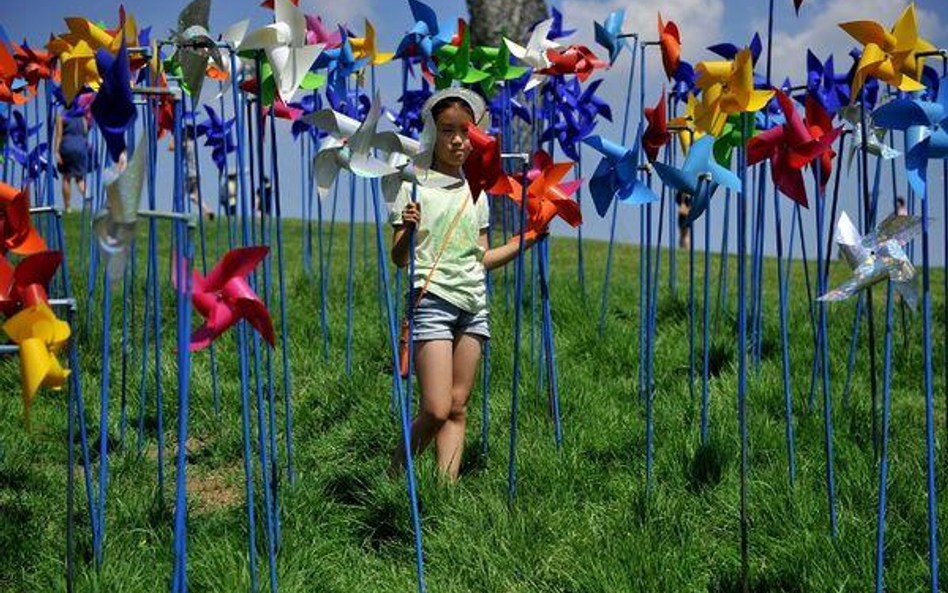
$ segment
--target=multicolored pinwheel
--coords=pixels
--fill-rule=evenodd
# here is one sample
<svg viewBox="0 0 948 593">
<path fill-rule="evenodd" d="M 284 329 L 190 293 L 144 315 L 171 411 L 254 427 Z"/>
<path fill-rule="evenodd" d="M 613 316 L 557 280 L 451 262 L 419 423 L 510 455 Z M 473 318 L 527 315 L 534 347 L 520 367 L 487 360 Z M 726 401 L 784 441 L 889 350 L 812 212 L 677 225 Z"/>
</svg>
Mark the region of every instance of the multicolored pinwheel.
<svg viewBox="0 0 948 593">
<path fill-rule="evenodd" d="M 914 311 L 918 300 L 918 291 L 915 281 L 915 270 L 903 249 L 906 244 L 921 234 L 922 222 L 919 217 L 893 214 L 887 218 L 868 236 L 862 237 L 846 213 L 842 212 L 838 221 L 834 237 L 844 258 L 853 271 L 853 276 L 842 284 L 817 299 L 821 301 L 838 301 L 846 299 L 860 291 L 884 280 L 890 280 L 893 287 Z"/>
<path fill-rule="evenodd" d="M 195 351 L 206 348 L 220 335 L 240 320 L 248 321 L 272 348 L 276 340 L 270 316 L 265 306 L 247 282 L 247 277 L 269 252 L 269 248 L 264 246 L 234 249 L 225 254 L 221 260 L 205 277 L 196 269 L 192 271 L 193 287 L 192 301 L 195 308 L 205 319 L 204 325 L 191 334 L 190 350 Z"/>
<path fill-rule="evenodd" d="M 597 135 L 584 139 L 583 142 L 600 152 L 603 156 L 589 182 L 590 190 L 598 215 L 603 218 L 614 200 L 635 205 L 647 204 L 658 199 L 648 186 L 639 179 L 639 141 L 630 149 Z"/>
</svg>

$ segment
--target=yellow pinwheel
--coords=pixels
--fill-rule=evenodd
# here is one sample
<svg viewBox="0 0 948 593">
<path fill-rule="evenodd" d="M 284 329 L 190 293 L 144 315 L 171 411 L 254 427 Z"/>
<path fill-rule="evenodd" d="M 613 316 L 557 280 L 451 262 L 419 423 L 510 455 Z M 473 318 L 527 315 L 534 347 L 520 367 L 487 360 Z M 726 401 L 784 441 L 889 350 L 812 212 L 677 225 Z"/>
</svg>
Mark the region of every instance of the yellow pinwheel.
<svg viewBox="0 0 948 593">
<path fill-rule="evenodd" d="M 867 77 L 872 76 L 903 91 L 916 91 L 926 88 L 920 81 L 924 64 L 924 58 L 917 57 L 917 53 L 934 51 L 936 47 L 919 35 L 915 6 L 913 2 L 901 13 L 890 32 L 876 21 L 853 21 L 838 24 L 841 28 L 865 47 L 853 77 L 851 95 L 854 102 L 857 98 Z"/>
<path fill-rule="evenodd" d="M 704 61 L 697 64 L 695 70 L 698 75 L 697 84 L 703 91 L 702 104 L 705 110 L 695 115 L 705 122 L 696 121 L 696 126 L 712 133 L 720 132 L 728 114 L 742 112 L 755 112 L 764 108 L 774 95 L 774 90 L 758 90 L 754 88 L 753 60 L 751 50 L 746 47 L 737 53 L 734 60 Z M 717 117 L 716 111 L 724 117 Z"/>
<path fill-rule="evenodd" d="M 39 389 L 43 386 L 58 390 L 64 386 L 70 371 L 61 366 L 56 355 L 72 334 L 68 323 L 58 319 L 48 305 L 40 303 L 34 306 L 23 309 L 4 323 L 3 329 L 13 342 L 19 345 L 21 381 L 25 422 L 29 422 L 30 405 Z"/>
<path fill-rule="evenodd" d="M 368 58 L 368 64 L 380 65 L 390 61 L 394 58 L 394 53 L 388 52 L 379 52 L 376 43 L 376 34 L 373 26 L 367 18 L 365 21 L 365 37 L 351 37 L 349 40 L 355 59 L 359 59 Z"/>
<path fill-rule="evenodd" d="M 129 45 L 137 43 L 138 37 L 136 22 L 133 16 L 120 12 L 120 22 L 117 30 L 113 33 L 82 17 L 71 17 L 65 19 L 68 31 L 57 37 L 52 38 L 47 45 L 47 49 L 60 60 L 62 74 L 62 88 L 67 104 L 85 85 L 97 90 L 100 81 L 100 77 L 95 64 L 95 52 L 103 48 L 114 54 L 118 52 L 123 38 L 128 40 Z"/>
</svg>

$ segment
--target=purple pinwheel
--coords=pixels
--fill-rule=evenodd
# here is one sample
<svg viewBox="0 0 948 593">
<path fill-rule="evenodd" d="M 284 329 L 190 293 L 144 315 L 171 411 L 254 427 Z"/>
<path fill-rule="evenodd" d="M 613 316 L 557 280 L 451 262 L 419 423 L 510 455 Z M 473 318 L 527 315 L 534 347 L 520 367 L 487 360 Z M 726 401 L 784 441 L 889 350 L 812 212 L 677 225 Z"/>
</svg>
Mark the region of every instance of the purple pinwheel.
<svg viewBox="0 0 948 593">
<path fill-rule="evenodd" d="M 208 117 L 196 126 L 196 137 L 204 136 L 206 138 L 204 146 L 212 147 L 212 158 L 219 171 L 223 171 L 226 165 L 227 155 L 235 151 L 236 147 L 232 132 L 232 128 L 236 122 L 235 118 L 224 121 L 211 106 L 205 105 L 204 107 Z"/>
<path fill-rule="evenodd" d="M 422 109 L 425 102 L 433 94 L 426 79 L 422 79 L 422 85 L 420 89 L 414 90 L 406 90 L 398 100 L 401 105 L 399 112 L 395 114 L 388 110 L 386 112 L 389 118 L 396 126 L 400 133 L 415 139 L 421 134 L 423 127 Z"/>
<path fill-rule="evenodd" d="M 49 168 L 48 149 L 48 144 L 44 142 L 33 148 L 29 153 L 16 146 L 12 147 L 12 155 L 15 161 L 21 165 L 24 169 L 25 177 L 32 183 L 36 182 Z M 53 176 L 58 177 L 54 167 L 53 172 Z"/>
<path fill-rule="evenodd" d="M 595 130 L 597 116 L 612 121 L 611 107 L 595 93 L 603 79 L 594 80 L 583 90 L 578 80 L 574 78 L 567 82 L 561 77 L 554 77 L 543 89 L 547 105 L 553 105 L 552 123 L 541 136 L 541 141 L 548 141 L 554 138 L 558 141 L 564 153 L 573 160 L 579 160 L 578 144 Z"/>
<path fill-rule="evenodd" d="M 103 48 L 96 52 L 96 65 L 102 80 L 100 87 L 92 106 L 93 116 L 101 131 L 107 146 L 109 154 L 113 161 L 117 162 L 126 148 L 125 133 L 135 122 L 137 113 L 133 100 L 130 84 L 130 66 L 126 45 L 124 41 L 115 57 Z"/>
<path fill-rule="evenodd" d="M 524 89 L 530 78 L 530 74 L 526 74 L 520 78 L 508 81 L 504 85 L 504 91 L 496 94 L 487 106 L 491 116 L 491 124 L 489 134 L 495 136 L 501 133 L 504 127 L 504 121 L 514 117 L 518 118 L 527 125 L 531 124 L 533 120 L 531 110 L 517 99 L 520 93 Z"/>
<path fill-rule="evenodd" d="M 409 4 L 415 23 L 402 39 L 395 52 L 395 57 L 403 59 L 418 58 L 432 74 L 437 74 L 437 68 L 434 60 L 434 56 L 438 49 L 451 41 L 451 31 L 441 31 L 436 14 L 432 8 L 419 0 L 409 0 Z"/>
<path fill-rule="evenodd" d="M 12 112 L 12 120 L 7 120 L 3 126 L 3 130 L 12 147 L 20 150 L 26 152 L 28 145 L 29 138 L 37 134 L 41 127 L 40 123 L 32 127 L 28 126 L 22 112 L 14 110 Z"/>
<path fill-rule="evenodd" d="M 830 116 L 835 115 L 840 108 L 850 104 L 850 85 L 845 74 L 836 74 L 834 67 L 834 59 L 832 55 L 828 56 L 825 62 L 821 62 L 812 51 L 807 50 L 807 85 L 806 93 L 795 97 L 798 102 L 803 103 L 806 95 L 812 96 Z"/>
</svg>

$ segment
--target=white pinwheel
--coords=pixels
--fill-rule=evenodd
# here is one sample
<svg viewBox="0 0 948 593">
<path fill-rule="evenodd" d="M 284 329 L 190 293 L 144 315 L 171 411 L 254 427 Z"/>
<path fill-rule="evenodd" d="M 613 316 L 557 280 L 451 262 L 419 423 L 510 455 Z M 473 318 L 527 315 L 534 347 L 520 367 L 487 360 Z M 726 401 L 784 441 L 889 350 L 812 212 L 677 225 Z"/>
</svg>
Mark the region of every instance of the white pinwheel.
<svg viewBox="0 0 948 593">
<path fill-rule="evenodd" d="M 504 42 L 511 54 L 521 62 L 532 68 L 533 72 L 524 90 L 528 91 L 542 83 L 546 76 L 538 72 L 551 66 L 551 62 L 548 57 L 547 51 L 553 49 L 559 49 L 564 46 L 547 38 L 555 20 L 551 18 L 537 24 L 530 35 L 526 48 L 505 37 Z"/>
</svg>

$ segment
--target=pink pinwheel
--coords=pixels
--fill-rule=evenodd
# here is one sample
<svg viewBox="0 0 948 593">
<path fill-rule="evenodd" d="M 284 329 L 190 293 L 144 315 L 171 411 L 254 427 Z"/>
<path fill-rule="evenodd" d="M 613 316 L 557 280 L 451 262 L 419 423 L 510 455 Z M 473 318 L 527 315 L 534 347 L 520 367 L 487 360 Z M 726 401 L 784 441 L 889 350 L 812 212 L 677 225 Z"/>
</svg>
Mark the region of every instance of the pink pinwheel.
<svg viewBox="0 0 948 593">
<path fill-rule="evenodd" d="M 5 257 L 0 256 L 0 313 L 7 317 L 11 317 L 22 308 L 48 302 L 47 288 L 51 280 L 62 261 L 62 254 L 57 251 L 44 251 L 24 258 L 14 268 Z"/>
<path fill-rule="evenodd" d="M 832 143 L 841 131 L 837 128 L 831 128 L 823 133 L 819 123 L 814 122 L 816 129 L 812 130 L 795 109 L 791 100 L 783 91 L 777 90 L 776 95 L 786 119 L 785 124 L 760 133 L 748 142 L 748 165 L 752 165 L 769 158 L 772 166 L 772 178 L 777 188 L 801 206 L 808 208 L 808 204 L 802 171 L 803 167 L 832 151 Z"/>
<path fill-rule="evenodd" d="M 274 331 L 268 311 L 247 282 L 247 276 L 268 253 L 269 247 L 258 246 L 230 250 L 205 278 L 197 270 L 193 270 L 193 304 L 200 314 L 205 317 L 205 324 L 191 335 L 190 350 L 195 351 L 206 348 L 221 334 L 240 320 L 247 320 L 272 347 L 275 341 Z"/>
<path fill-rule="evenodd" d="M 307 43 L 311 45 L 316 44 L 324 44 L 325 49 L 331 49 L 339 47 L 342 43 L 342 34 L 340 30 L 336 28 L 326 26 L 320 16 L 305 14 L 307 33 Z"/>
<path fill-rule="evenodd" d="M 553 75 L 560 75 L 575 74 L 582 83 L 597 69 L 605 68 L 608 63 L 598 58 L 588 47 L 581 45 L 572 45 L 562 50 L 547 49 L 547 58 L 550 62 L 550 66 L 539 71 L 540 74 Z"/>
</svg>

